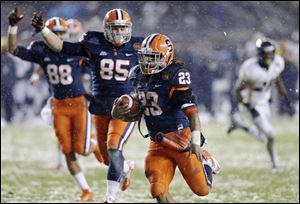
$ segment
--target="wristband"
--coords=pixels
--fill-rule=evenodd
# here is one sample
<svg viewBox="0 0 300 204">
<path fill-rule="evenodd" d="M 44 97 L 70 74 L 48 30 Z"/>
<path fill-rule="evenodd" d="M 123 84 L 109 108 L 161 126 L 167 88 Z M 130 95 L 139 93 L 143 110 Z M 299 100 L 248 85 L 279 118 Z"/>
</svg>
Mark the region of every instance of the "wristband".
<svg viewBox="0 0 300 204">
<path fill-rule="evenodd" d="M 31 81 L 35 81 L 39 80 L 40 76 L 36 73 L 34 73 L 30 78 Z"/>
<path fill-rule="evenodd" d="M 9 24 L 8 30 L 8 34 L 17 34 L 17 32 L 18 26 L 10 26 Z"/>
<path fill-rule="evenodd" d="M 200 146 L 201 142 L 201 132 L 199 130 L 195 130 L 193 131 L 192 132 L 192 141 L 191 139 L 193 145 L 194 144 L 195 144 Z"/>
</svg>

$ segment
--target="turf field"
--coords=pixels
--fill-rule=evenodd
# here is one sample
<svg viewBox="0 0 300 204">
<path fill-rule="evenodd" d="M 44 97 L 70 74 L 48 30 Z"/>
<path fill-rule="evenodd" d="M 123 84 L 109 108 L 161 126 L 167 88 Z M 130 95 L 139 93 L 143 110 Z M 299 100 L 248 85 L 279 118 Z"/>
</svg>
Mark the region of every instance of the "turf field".
<svg viewBox="0 0 300 204">
<path fill-rule="evenodd" d="M 208 196 L 201 198 L 192 193 L 178 171 L 177 171 L 171 184 L 170 191 L 177 202 L 250 202 L 277 202 L 281 203 L 294 202 L 299 203 L 299 129 L 298 120 L 284 119 L 277 120 L 273 121 L 277 135 L 275 144 L 278 151 L 280 163 L 284 166 L 284 172 L 277 174 L 271 174 L 270 162 L 264 145 L 238 130 L 234 132 L 229 136 L 225 134 L 228 124 L 219 124 L 212 122 L 202 124 L 203 131 L 209 143 L 206 147 L 220 162 L 222 169 L 220 174 L 214 177 L 214 189 Z M 41 125 L 34 127 L 12 125 L 1 128 L 1 202 L 73 202 L 80 192 L 68 172 L 56 170 L 56 140 L 52 128 Z M 149 141 L 141 137 L 136 129 L 125 148 L 125 156 L 129 159 L 134 159 L 137 163 L 137 168 L 133 173 L 133 182 L 130 189 L 120 194 L 118 202 L 154 202 L 149 193 L 149 185 L 143 173 L 143 162 Z M 80 161 L 84 168 L 85 175 L 95 195 L 95 202 L 102 202 L 106 191 L 106 167 L 97 163 L 92 154 L 88 159 L 81 157 Z"/>
</svg>

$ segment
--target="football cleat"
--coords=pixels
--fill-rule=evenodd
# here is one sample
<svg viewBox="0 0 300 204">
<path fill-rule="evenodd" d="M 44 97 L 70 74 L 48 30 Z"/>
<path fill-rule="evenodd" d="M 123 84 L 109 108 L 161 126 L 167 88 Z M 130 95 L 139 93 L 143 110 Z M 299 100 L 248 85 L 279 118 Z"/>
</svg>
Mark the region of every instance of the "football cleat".
<svg viewBox="0 0 300 204">
<path fill-rule="evenodd" d="M 284 170 L 282 166 L 276 166 L 272 168 L 272 173 L 274 174 L 283 172 Z"/>
<path fill-rule="evenodd" d="M 86 190 L 83 190 L 81 195 L 80 196 L 77 200 L 77 201 L 82 202 L 92 201 L 94 197 L 93 193 L 88 189 L 84 189 Z"/>
<path fill-rule="evenodd" d="M 238 129 L 238 127 L 237 123 L 234 122 L 233 121 L 227 131 L 227 134 L 229 134 L 234 130 Z"/>
<path fill-rule="evenodd" d="M 204 159 L 202 159 L 203 163 L 203 164 L 207 164 L 208 165 L 212 168 L 212 172 L 213 174 L 217 174 L 219 173 L 221 168 L 219 163 L 208 151 L 204 150 L 202 151 L 202 155 Z"/>
<path fill-rule="evenodd" d="M 123 192 L 124 191 L 129 188 L 129 187 L 131 183 L 131 174 L 133 170 L 135 167 L 135 162 L 133 161 L 128 160 L 126 161 L 129 168 L 130 169 L 126 172 L 123 172 L 120 179 L 120 188 Z"/>
<path fill-rule="evenodd" d="M 115 203 L 116 202 L 114 197 L 110 196 L 106 197 L 106 199 L 102 202 L 105 203 Z"/>
<path fill-rule="evenodd" d="M 232 120 L 231 124 L 227 131 L 227 134 L 229 134 L 234 130 L 238 129 L 242 129 L 246 131 L 248 131 L 248 128 L 247 127 L 242 125 L 238 122 L 234 120 Z"/>
</svg>

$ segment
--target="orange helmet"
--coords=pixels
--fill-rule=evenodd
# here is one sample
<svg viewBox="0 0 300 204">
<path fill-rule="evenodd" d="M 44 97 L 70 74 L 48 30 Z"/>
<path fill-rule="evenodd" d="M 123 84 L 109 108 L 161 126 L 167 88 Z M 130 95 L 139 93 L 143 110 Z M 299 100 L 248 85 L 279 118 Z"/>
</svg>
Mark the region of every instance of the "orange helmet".
<svg viewBox="0 0 300 204">
<path fill-rule="evenodd" d="M 68 28 L 68 33 L 71 34 L 76 35 L 81 33 L 82 27 L 81 22 L 76 19 L 69 19 L 67 20 Z"/>
<path fill-rule="evenodd" d="M 46 21 L 45 26 L 47 26 L 51 31 L 56 32 L 67 32 L 68 28 L 68 26 L 67 22 L 63 19 L 59 17 L 54 17 L 50 18 L 50 19 Z"/>
<path fill-rule="evenodd" d="M 138 52 L 138 58 L 140 67 L 143 74 L 155 74 L 160 72 L 166 68 L 172 62 L 174 55 L 174 47 L 172 42 L 167 36 L 157 33 L 150 35 L 143 40 L 140 51 L 139 49 Z"/>
<path fill-rule="evenodd" d="M 131 18 L 127 12 L 121 9 L 113 9 L 109 11 L 108 11 L 105 16 L 103 21 L 104 31 L 104 35 L 106 39 L 107 40 L 113 44 L 118 44 L 120 45 L 126 43 L 131 39 L 132 29 L 132 25 Z M 120 28 L 119 31 L 115 29 Z"/>
</svg>

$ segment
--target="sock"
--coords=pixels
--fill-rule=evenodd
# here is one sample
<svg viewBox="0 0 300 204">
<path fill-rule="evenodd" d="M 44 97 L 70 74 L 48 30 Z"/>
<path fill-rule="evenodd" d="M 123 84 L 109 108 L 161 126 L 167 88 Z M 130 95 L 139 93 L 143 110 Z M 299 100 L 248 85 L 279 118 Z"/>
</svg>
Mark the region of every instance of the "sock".
<svg viewBox="0 0 300 204">
<path fill-rule="evenodd" d="M 73 176 L 77 183 L 79 187 L 83 190 L 88 190 L 90 189 L 86 180 L 84 176 L 83 172 L 80 172 L 74 175 Z"/>
<path fill-rule="evenodd" d="M 120 187 L 119 186 L 119 182 L 110 180 L 107 180 L 107 192 L 106 194 L 107 198 L 113 197 L 111 198 L 115 199 L 118 193 Z"/>
<path fill-rule="evenodd" d="M 123 171 L 124 173 L 125 171 L 125 173 L 129 171 L 129 167 L 128 162 L 127 160 L 124 160 Z"/>
<path fill-rule="evenodd" d="M 58 146 L 58 165 L 60 168 L 67 169 L 67 165 L 66 161 L 65 156 L 60 148 Z"/>
</svg>

